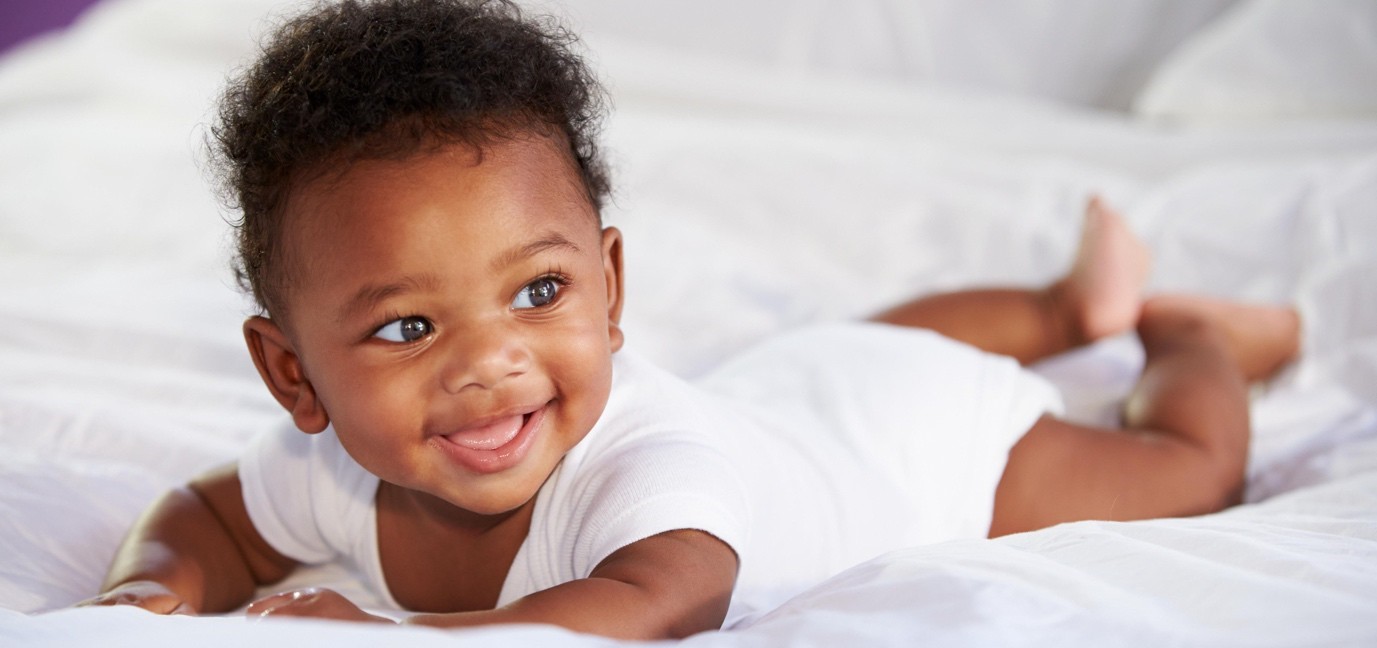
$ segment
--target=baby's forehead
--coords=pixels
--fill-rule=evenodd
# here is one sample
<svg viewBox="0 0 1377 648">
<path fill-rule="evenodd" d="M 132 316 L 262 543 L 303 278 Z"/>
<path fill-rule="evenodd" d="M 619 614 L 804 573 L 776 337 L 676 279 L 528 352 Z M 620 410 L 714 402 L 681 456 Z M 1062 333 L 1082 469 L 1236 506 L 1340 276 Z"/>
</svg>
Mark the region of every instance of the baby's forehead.
<svg viewBox="0 0 1377 648">
<path fill-rule="evenodd" d="M 598 213 L 592 193 L 585 183 L 573 154 L 564 138 L 538 132 L 521 131 L 513 133 L 499 133 L 477 141 L 428 141 L 410 150 L 380 155 L 341 155 L 329 157 L 315 169 L 306 171 L 290 192 L 289 198 L 301 195 L 316 199 L 333 196 L 350 196 L 362 188 L 396 185 L 411 186 L 420 191 L 422 183 L 457 184 L 480 188 L 486 183 L 504 180 L 513 172 L 529 176 L 522 189 L 543 191 L 597 217 Z"/>
<path fill-rule="evenodd" d="M 314 247 L 313 240 L 338 240 L 336 228 L 358 228 L 362 218 L 375 228 L 390 221 L 413 222 L 418 213 L 433 213 L 446 219 L 481 219 L 488 228 L 551 229 L 588 228 L 591 233 L 601 230 L 601 220 L 573 160 L 559 142 L 543 137 L 504 137 L 476 146 L 464 142 L 434 147 L 404 156 L 359 159 L 337 166 L 306 181 L 286 200 L 279 252 L 289 264 L 303 244 Z M 489 218 L 496 213 L 507 218 Z"/>
</svg>

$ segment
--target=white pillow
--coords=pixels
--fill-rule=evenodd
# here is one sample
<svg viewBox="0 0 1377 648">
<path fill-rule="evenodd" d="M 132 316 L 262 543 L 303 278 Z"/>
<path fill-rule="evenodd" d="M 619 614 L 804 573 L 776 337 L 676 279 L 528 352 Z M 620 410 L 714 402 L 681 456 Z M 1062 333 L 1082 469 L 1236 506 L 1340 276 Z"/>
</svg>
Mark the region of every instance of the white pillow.
<svg viewBox="0 0 1377 648">
<path fill-rule="evenodd" d="M 1155 118 L 1226 120 L 1300 117 L 1343 118 L 1377 116 L 1377 3 L 1372 0 L 1251 0 L 1237 6 L 1182 45 L 1159 68 L 1134 102 L 1134 113 Z"/>
<path fill-rule="evenodd" d="M 969 91 L 1038 97 L 1124 111 L 1160 60 L 1236 0 L 1024 0 L 768 0 L 697 0 L 690 2 L 631 0 L 523 0 L 535 13 L 550 12 L 565 16 L 581 33 L 598 41 L 618 40 L 630 45 L 655 47 L 760 68 L 774 74 L 842 76 Z"/>
</svg>

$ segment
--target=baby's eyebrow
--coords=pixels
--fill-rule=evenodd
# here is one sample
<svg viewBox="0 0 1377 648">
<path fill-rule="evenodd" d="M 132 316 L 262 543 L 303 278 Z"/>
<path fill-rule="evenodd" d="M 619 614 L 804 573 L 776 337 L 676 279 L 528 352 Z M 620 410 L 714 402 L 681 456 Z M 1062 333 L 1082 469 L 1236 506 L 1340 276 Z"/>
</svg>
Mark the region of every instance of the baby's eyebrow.
<svg viewBox="0 0 1377 648">
<path fill-rule="evenodd" d="M 490 268 L 495 272 L 505 267 L 536 255 L 547 250 L 561 248 L 574 252 L 578 252 L 580 248 L 561 234 L 557 232 L 549 232 L 537 240 L 513 248 L 493 259 Z"/>
<path fill-rule="evenodd" d="M 370 312 L 386 299 L 398 294 L 433 286 L 436 282 L 434 277 L 428 275 L 419 277 L 405 277 L 399 280 L 383 284 L 370 284 L 363 287 L 337 311 L 337 322 L 344 322 L 356 314 Z"/>
</svg>

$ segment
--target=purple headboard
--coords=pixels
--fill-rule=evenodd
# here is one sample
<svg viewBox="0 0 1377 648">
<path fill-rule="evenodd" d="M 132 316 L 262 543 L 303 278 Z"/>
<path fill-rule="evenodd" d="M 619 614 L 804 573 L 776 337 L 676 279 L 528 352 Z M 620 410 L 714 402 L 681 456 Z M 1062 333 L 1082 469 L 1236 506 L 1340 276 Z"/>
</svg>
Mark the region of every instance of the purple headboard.
<svg viewBox="0 0 1377 648">
<path fill-rule="evenodd" d="M 0 0 L 0 52 L 4 52 L 16 44 L 38 34 L 67 26 L 86 8 L 100 0 Z"/>
</svg>

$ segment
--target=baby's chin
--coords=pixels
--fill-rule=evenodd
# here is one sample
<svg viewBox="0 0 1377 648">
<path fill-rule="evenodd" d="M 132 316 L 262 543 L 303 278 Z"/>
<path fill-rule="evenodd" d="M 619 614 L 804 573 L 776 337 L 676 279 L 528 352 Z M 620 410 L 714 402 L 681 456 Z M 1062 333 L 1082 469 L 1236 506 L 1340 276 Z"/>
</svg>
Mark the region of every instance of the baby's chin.
<svg viewBox="0 0 1377 648">
<path fill-rule="evenodd" d="M 521 465 L 500 474 L 476 476 L 448 493 L 436 495 L 453 506 L 476 515 L 494 517 L 510 515 L 532 502 L 541 488 L 559 464 L 560 457 L 539 462 L 540 465 Z"/>
<path fill-rule="evenodd" d="M 451 505 L 474 515 L 486 517 L 504 517 L 515 513 L 533 501 L 539 491 L 543 481 L 530 488 L 514 488 L 505 492 L 486 494 L 481 497 L 440 497 Z"/>
</svg>

